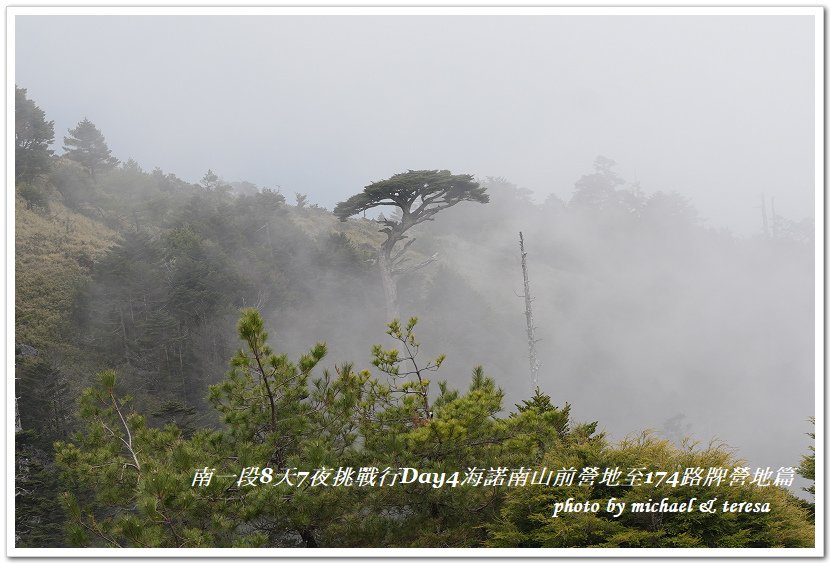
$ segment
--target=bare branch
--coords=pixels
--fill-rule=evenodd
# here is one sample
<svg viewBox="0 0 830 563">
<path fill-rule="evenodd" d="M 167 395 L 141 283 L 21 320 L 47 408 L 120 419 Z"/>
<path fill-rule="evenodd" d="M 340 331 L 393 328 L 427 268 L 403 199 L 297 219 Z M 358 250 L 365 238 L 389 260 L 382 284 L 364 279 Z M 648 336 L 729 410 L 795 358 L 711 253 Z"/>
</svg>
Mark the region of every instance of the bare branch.
<svg viewBox="0 0 830 563">
<path fill-rule="evenodd" d="M 407 241 L 401 249 L 396 253 L 394 257 L 391 258 L 391 261 L 394 262 L 401 257 L 404 252 L 415 242 L 416 238 L 412 238 Z M 401 239 L 408 238 L 408 237 L 402 235 Z"/>
<path fill-rule="evenodd" d="M 392 270 L 392 274 L 397 275 L 410 273 L 421 269 L 438 260 L 438 253 L 434 253 L 431 257 L 427 259 L 427 260 L 415 265 L 403 268 L 396 268 Z"/>
<path fill-rule="evenodd" d="M 128 440 L 120 439 L 126 445 L 134 460 L 136 469 L 139 473 L 139 477 L 140 479 L 141 468 L 135 451 L 132 444 L 133 440 L 129 427 L 118 405 L 113 391 L 110 389 L 110 395 L 112 402 L 112 404 L 116 411 L 127 434 Z"/>
</svg>

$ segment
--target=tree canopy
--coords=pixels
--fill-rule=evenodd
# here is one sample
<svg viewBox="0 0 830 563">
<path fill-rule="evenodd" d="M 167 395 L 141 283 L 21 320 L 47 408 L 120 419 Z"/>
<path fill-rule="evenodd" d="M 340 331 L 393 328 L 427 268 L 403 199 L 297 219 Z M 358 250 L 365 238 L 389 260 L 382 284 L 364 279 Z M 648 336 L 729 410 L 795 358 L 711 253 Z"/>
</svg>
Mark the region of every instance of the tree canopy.
<svg viewBox="0 0 830 563">
<path fill-rule="evenodd" d="M 49 146 L 54 140 L 54 121 L 47 121 L 43 110 L 38 107 L 33 101 L 27 98 L 27 89 L 15 86 L 15 177 L 17 181 L 30 181 L 49 170 L 50 160 L 53 153 Z"/>
<path fill-rule="evenodd" d="M 97 172 L 113 168 L 119 163 L 118 159 L 112 156 L 103 135 L 92 122 L 85 118 L 73 129 L 69 129 L 70 136 L 64 137 L 64 156 L 81 164 L 92 177 Z"/>
<path fill-rule="evenodd" d="M 379 260 L 386 301 L 388 317 L 399 317 L 397 289 L 394 276 L 416 270 L 429 264 L 435 260 L 435 256 L 419 264 L 404 266 L 404 254 L 415 240 L 411 239 L 393 256 L 393 250 L 399 241 L 408 238 L 407 231 L 422 222 L 433 220 L 437 213 L 464 201 L 488 203 L 489 197 L 485 189 L 468 174 L 453 175 L 447 170 L 410 170 L 366 186 L 363 191 L 336 205 L 333 213 L 342 221 L 353 215 L 378 207 L 390 206 L 397 209 L 399 216 L 391 218 L 380 217 L 379 222 L 385 226 L 379 230 L 388 236 L 381 246 Z"/>
<path fill-rule="evenodd" d="M 465 394 L 441 382 L 431 403 L 426 404 L 426 372 L 439 370 L 443 359 L 416 364 L 415 318 L 404 327 L 390 322 L 388 333 L 402 345 L 402 350 L 374 347 L 372 364 L 383 374 L 379 378 L 344 363 L 315 377 L 312 372 L 327 351 L 320 342 L 295 363 L 270 348 L 262 316 L 254 309 L 245 309 L 237 331 L 245 346 L 233 359 L 226 380 L 210 388 L 210 401 L 222 416 L 223 427 L 201 429 L 186 438 L 175 424 L 153 429 L 119 391 L 114 370 L 100 373 L 98 385 L 83 393 L 80 410 L 86 426 L 71 442 L 57 442 L 57 461 L 67 487 L 60 496 L 67 515 L 67 532 L 72 545 L 112 547 L 381 547 L 805 547 L 813 545 L 813 526 L 804 508 L 784 487 L 760 487 L 748 482 L 710 487 L 701 480 L 644 482 L 646 470 L 715 467 L 736 471 L 740 463 L 724 448 L 678 447 L 645 433 L 612 446 L 596 429 L 597 423 L 573 424 L 568 403 L 560 408 L 539 391 L 506 417 L 500 415 L 504 393 L 478 367 Z M 552 519 L 550 507 L 569 498 L 604 506 L 610 496 L 632 505 L 666 497 L 674 502 L 723 498 L 736 502 L 769 504 L 769 511 L 748 515 L 731 513 L 707 514 L 699 511 L 642 514 L 633 509 L 618 517 L 606 511 L 565 514 Z M 639 484 L 625 482 L 633 473 L 600 479 L 601 469 L 642 465 Z M 403 468 L 413 468 L 430 479 L 404 482 Z M 548 481 L 536 471 L 541 466 L 550 470 Z M 589 478 L 573 479 L 580 467 Z"/>
<path fill-rule="evenodd" d="M 353 196 L 335 207 L 334 213 L 342 222 L 351 216 L 376 207 L 391 206 L 399 208 L 402 214 L 401 221 L 386 220 L 382 221 L 390 231 L 395 230 L 404 231 L 413 225 L 429 220 L 440 211 L 463 201 L 486 203 L 490 201 L 485 189 L 468 174 L 453 175 L 447 170 L 409 170 L 408 172 L 396 174 L 388 179 L 375 182 L 365 187 L 362 193 Z"/>
</svg>

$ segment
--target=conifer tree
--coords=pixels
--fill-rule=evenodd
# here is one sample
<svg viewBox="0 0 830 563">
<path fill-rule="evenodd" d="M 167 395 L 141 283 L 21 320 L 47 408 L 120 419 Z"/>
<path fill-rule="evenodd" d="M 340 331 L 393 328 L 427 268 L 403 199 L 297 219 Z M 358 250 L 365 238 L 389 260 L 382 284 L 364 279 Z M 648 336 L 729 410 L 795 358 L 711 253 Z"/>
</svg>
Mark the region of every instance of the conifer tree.
<svg viewBox="0 0 830 563">
<path fill-rule="evenodd" d="M 602 435 L 587 439 L 584 433 L 576 429 L 565 435 L 559 445 L 548 449 L 540 464 L 567 474 L 567 468 L 575 468 L 575 478 L 561 481 L 558 486 L 513 488 L 508 491 L 498 518 L 488 524 L 487 545 L 491 547 L 542 547 L 559 548 L 582 547 L 634 548 L 701 547 L 729 548 L 742 547 L 812 547 L 814 529 L 799 501 L 784 488 L 775 485 L 759 486 L 748 480 L 734 483 L 726 479 L 718 486 L 705 482 L 705 476 L 685 482 L 680 476 L 688 468 L 723 468 L 731 476 L 734 469 L 744 464 L 723 447 L 712 446 L 700 449 L 688 444 L 680 448 L 668 441 L 657 438 L 647 431 L 612 446 Z M 712 500 L 718 513 L 703 513 L 699 510 L 683 512 L 646 512 L 634 510 L 633 503 L 660 502 L 665 497 L 668 503 L 682 503 L 694 498 L 697 505 Z M 598 512 L 567 513 L 551 518 L 551 506 L 570 498 L 576 503 L 597 502 L 604 508 Z M 724 501 L 734 503 L 769 504 L 769 512 L 739 513 L 722 511 Z M 626 504 L 626 509 L 617 516 L 603 510 L 610 497 Z M 630 468 L 617 479 L 603 479 L 604 468 Z M 581 480 L 581 468 L 600 468 L 596 479 Z M 661 470 L 667 478 L 647 483 L 646 472 L 656 472 Z"/>
<path fill-rule="evenodd" d="M 478 367 L 466 394 L 452 390 L 442 381 L 434 398 L 427 396 L 425 372 L 434 372 L 441 361 L 414 362 L 418 346 L 412 321 L 404 328 L 393 322 L 388 329 L 405 351 L 373 349 L 374 365 L 386 376 L 386 383 L 346 364 L 311 380 L 311 371 L 323 357 L 326 347 L 319 344 L 295 363 L 271 350 L 262 317 L 253 309 L 244 310 L 237 330 L 245 346 L 234 358 L 226 381 L 210 389 L 210 398 L 222 416 L 222 428 L 198 430 L 188 439 L 173 425 L 151 429 L 117 391 L 114 371 L 100 373 L 98 386 L 83 393 L 80 410 L 87 427 L 69 443 L 57 443 L 57 459 L 70 490 L 60 495 L 67 514 L 69 540 L 75 545 L 109 547 L 485 547 L 804 547 L 813 545 L 813 527 L 804 508 L 783 487 L 680 485 L 614 485 L 599 478 L 587 485 L 575 479 L 554 485 L 537 482 L 521 484 L 511 479 L 515 468 L 526 469 L 526 482 L 533 470 L 645 466 L 650 470 L 704 467 L 732 468 L 738 462 L 723 448 L 680 448 L 646 434 L 611 446 L 594 424 L 571 424 L 569 404 L 559 409 L 539 390 L 507 417 L 499 417 L 504 394 Z M 667 497 L 673 502 L 723 497 L 727 488 L 730 501 L 770 502 L 772 512 L 747 514 L 660 513 L 572 513 L 552 519 L 552 505 L 567 498 L 605 503 L 612 496 L 629 503 Z M 299 472 L 329 467 L 331 473 L 376 467 L 376 485 L 359 486 L 355 475 L 339 485 L 298 485 Z M 417 480 L 380 487 L 380 474 L 414 468 L 423 474 L 447 476 L 443 486 Z"/>
<path fill-rule="evenodd" d="M 799 474 L 803 476 L 806 479 L 815 481 L 815 447 L 810 445 L 811 454 L 802 456 L 802 459 L 798 469 Z M 805 491 L 815 496 L 815 483 L 814 483 L 808 487 L 804 488 Z M 815 441 L 815 433 L 811 431 L 808 435 Z M 815 417 L 810 417 L 810 422 L 815 426 Z"/>
<path fill-rule="evenodd" d="M 49 146 L 54 140 L 54 121 L 47 121 L 43 110 L 26 96 L 27 90 L 16 86 L 15 91 L 15 175 L 16 181 L 29 182 L 49 170 L 50 160 L 53 153 Z"/>
<path fill-rule="evenodd" d="M 99 172 L 111 169 L 118 165 L 119 160 L 112 156 L 103 135 L 92 122 L 85 118 L 73 129 L 68 130 L 70 135 L 64 138 L 64 156 L 81 164 L 84 169 L 93 177 Z"/>
<path fill-rule="evenodd" d="M 434 216 L 441 211 L 464 201 L 486 203 L 490 200 L 485 188 L 475 181 L 472 175 L 464 174 L 453 175 L 447 170 L 409 170 L 408 172 L 396 174 L 388 179 L 372 183 L 364 188 L 363 192 L 355 195 L 335 206 L 334 213 L 342 222 L 354 215 L 376 207 L 390 206 L 400 213 L 399 218 L 383 218 L 378 221 L 385 226 L 379 230 L 388 236 L 381 246 L 379 260 L 387 307 L 388 318 L 400 318 L 396 280 L 398 276 L 420 269 L 433 262 L 435 257 L 414 265 L 406 264 L 405 252 L 416 239 L 409 238 L 411 229 L 422 222 L 434 220 Z M 396 244 L 408 238 L 402 247 L 395 251 Z"/>
</svg>

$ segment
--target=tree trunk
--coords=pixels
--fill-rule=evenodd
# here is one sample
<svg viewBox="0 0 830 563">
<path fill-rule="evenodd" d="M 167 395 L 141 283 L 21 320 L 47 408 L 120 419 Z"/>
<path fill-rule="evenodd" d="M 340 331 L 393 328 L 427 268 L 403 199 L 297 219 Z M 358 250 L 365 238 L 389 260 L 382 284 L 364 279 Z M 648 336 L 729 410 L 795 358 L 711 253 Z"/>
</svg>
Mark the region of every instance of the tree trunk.
<svg viewBox="0 0 830 563">
<path fill-rule="evenodd" d="M 382 250 L 379 257 L 379 264 L 385 297 L 387 317 L 387 322 L 393 319 L 400 319 L 397 290 L 396 283 L 391 272 L 392 267 L 390 257 Z"/>
</svg>

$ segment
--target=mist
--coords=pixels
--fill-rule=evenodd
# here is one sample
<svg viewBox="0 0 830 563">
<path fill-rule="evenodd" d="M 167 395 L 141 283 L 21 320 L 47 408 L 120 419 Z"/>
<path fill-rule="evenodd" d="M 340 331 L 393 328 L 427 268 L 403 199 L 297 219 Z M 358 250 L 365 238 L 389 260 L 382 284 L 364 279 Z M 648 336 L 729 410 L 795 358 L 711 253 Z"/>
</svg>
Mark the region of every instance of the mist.
<svg viewBox="0 0 830 563">
<path fill-rule="evenodd" d="M 557 200 L 535 205 L 520 189 L 502 179 L 483 180 L 492 199 L 488 205 L 461 203 L 422 229 L 412 249 L 425 257 L 437 252 L 440 262 L 399 282 L 403 316 L 416 315 L 424 358 L 448 354 L 439 376 L 458 388 L 467 386 L 472 368 L 481 364 L 506 392 L 506 409 L 531 395 L 518 234 L 524 232 L 540 364 L 539 387 L 559 404 L 570 402 L 577 420 L 596 421 L 613 440 L 649 428 L 678 443 L 687 437 L 702 444 L 722 443 L 752 464 L 778 467 L 799 460 L 810 440 L 806 435 L 815 404 L 814 249 L 809 223 L 804 238 L 797 230 L 773 239 L 760 234 L 744 238 L 702 227 L 690 202 L 675 194 L 641 194 L 647 208 L 635 214 L 621 206 L 602 208 Z M 315 294 L 314 301 L 291 317 L 274 310 L 269 316 L 277 338 L 297 355 L 318 338 L 330 343 L 330 358 L 367 366 L 371 344 L 392 345 L 384 335 L 383 296 L 380 285 L 346 288 L 330 280 L 331 293 Z M 357 218 L 351 221 L 370 226 L 374 221 Z M 624 193 L 632 189 L 626 184 L 611 193 Z"/>
<path fill-rule="evenodd" d="M 518 235 L 524 233 L 538 342 L 540 388 L 558 404 L 570 403 L 577 421 L 595 421 L 613 440 L 650 428 L 672 440 L 722 441 L 754 466 L 796 466 L 808 447 L 815 402 L 815 81 L 813 19 L 795 16 L 362 16 L 172 17 L 150 16 L 17 16 L 14 79 L 55 123 L 56 153 L 67 130 L 87 116 L 103 132 L 114 155 L 121 159 L 100 219 L 120 233 L 119 250 L 99 259 L 79 302 L 76 326 L 100 368 L 117 361 L 138 390 L 161 392 L 146 381 L 162 372 L 152 362 L 168 353 L 192 359 L 192 379 L 182 382 L 185 401 L 202 406 L 207 384 L 219 382 L 238 343 L 234 331 L 239 307 L 257 306 L 264 314 L 274 348 L 295 358 L 319 340 L 329 344 L 324 368 L 352 361 L 359 370 L 370 366 L 372 344 L 391 346 L 376 259 L 380 236 L 376 210 L 340 223 L 328 210 L 374 181 L 411 169 L 473 174 L 491 195 L 489 204 L 462 202 L 417 228 L 412 259 L 438 254 L 438 262 L 398 281 L 403 316 L 416 316 L 423 357 L 448 356 L 436 378 L 465 389 L 478 364 L 506 391 L 505 410 L 531 395 Z M 216 308 L 192 309 L 194 332 L 163 328 L 179 349 L 121 352 L 117 330 L 123 299 L 137 318 L 164 310 L 152 264 L 175 265 L 171 253 L 201 240 L 199 259 L 210 266 L 193 277 L 216 284 Z M 198 187 L 208 168 L 226 183 L 248 181 L 253 193 Z M 148 266 L 127 285 L 117 265 L 140 257 Z M 78 213 L 98 213 L 79 198 Z M 295 205 L 295 193 L 308 195 L 308 206 Z"/>
<path fill-rule="evenodd" d="M 408 169 L 441 169 L 504 178 L 532 191 L 536 203 L 553 193 L 566 201 L 574 183 L 601 153 L 618 161 L 621 175 L 651 191 L 670 190 L 692 197 L 706 225 L 746 235 L 757 233 L 759 194 L 775 197 L 779 213 L 795 219 L 814 215 L 814 29 L 810 16 L 320 16 L 43 16 L 16 17 L 15 79 L 55 122 L 57 148 L 67 129 L 86 116 L 106 134 L 110 147 L 123 161 L 131 157 L 148 169 L 159 167 L 195 184 L 209 167 L 228 180 L 248 180 L 258 185 L 313 195 L 311 201 L 330 209 L 369 183 Z"/>
</svg>

